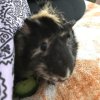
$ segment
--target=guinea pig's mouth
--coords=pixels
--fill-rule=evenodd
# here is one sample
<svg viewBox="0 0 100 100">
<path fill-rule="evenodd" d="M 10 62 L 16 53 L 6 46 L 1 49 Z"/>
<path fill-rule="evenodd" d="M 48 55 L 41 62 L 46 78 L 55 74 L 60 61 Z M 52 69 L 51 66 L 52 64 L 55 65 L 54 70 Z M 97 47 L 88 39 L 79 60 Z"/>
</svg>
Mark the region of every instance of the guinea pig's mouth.
<svg viewBox="0 0 100 100">
<path fill-rule="evenodd" d="M 72 73 L 70 69 L 68 68 L 67 67 L 66 74 L 67 75 L 63 76 L 53 73 L 49 73 L 51 72 L 45 73 L 47 74 L 42 77 L 43 78 L 48 82 L 51 84 L 55 84 L 57 82 L 63 82 L 67 80 L 70 76 Z"/>
<path fill-rule="evenodd" d="M 63 77 L 65 78 L 57 76 L 55 77 L 50 78 L 47 82 L 51 84 L 55 84 L 57 82 L 63 82 L 68 79 L 66 78 L 68 77 Z"/>
<path fill-rule="evenodd" d="M 41 78 L 49 83 L 54 84 L 57 82 L 63 82 L 68 79 L 71 74 L 70 70 L 71 69 L 67 68 L 66 75 L 67 76 L 63 77 L 54 73 L 50 72 L 49 71 L 47 68 L 47 66 L 43 63 L 38 64 L 35 68 L 37 69 L 35 69 L 35 73 L 38 78 Z"/>
<path fill-rule="evenodd" d="M 67 77 L 62 78 L 64 77 L 55 76 L 51 76 L 47 74 L 46 76 L 42 76 L 42 74 L 40 78 L 41 78 L 47 82 L 47 83 L 55 85 L 57 82 L 63 82 L 68 79 L 67 78 Z"/>
</svg>

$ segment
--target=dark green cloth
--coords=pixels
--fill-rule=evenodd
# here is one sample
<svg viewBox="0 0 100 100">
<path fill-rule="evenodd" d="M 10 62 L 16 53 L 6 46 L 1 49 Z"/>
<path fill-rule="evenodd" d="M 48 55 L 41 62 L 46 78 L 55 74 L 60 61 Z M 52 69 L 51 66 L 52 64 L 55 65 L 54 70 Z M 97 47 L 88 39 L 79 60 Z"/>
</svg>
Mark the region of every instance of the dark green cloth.
<svg viewBox="0 0 100 100">
<path fill-rule="evenodd" d="M 57 8 L 59 11 L 63 13 L 66 19 L 71 20 L 76 20 L 76 21 L 80 19 L 83 15 L 85 11 L 85 5 L 84 0 L 52 0 L 53 2 L 53 6 Z M 33 0 L 30 0 L 29 5 L 32 13 L 34 14 L 34 12 L 35 12 L 39 9 L 38 5 L 34 2 L 36 0 L 31 1 Z"/>
</svg>

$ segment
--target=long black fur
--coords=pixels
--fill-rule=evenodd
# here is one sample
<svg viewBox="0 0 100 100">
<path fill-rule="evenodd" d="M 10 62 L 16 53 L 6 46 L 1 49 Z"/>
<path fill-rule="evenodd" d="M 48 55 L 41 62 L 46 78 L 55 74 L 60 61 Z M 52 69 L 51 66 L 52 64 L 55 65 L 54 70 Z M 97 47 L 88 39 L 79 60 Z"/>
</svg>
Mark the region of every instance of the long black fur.
<svg viewBox="0 0 100 100">
<path fill-rule="evenodd" d="M 24 78 L 27 78 L 31 76 L 35 76 L 39 78 L 42 78 L 48 81 L 53 82 L 61 81 L 65 80 L 69 73 L 70 74 L 71 74 L 74 68 L 77 54 L 77 44 L 74 32 L 72 29 L 73 23 L 73 21 L 67 22 L 69 21 L 65 20 L 63 16 L 59 14 L 58 13 L 58 17 L 60 17 L 61 22 L 58 22 L 53 18 L 46 15 L 41 16 L 37 18 L 32 17 L 28 19 L 26 19 L 23 26 L 20 31 L 17 32 L 14 39 L 15 43 L 15 70 L 15 80 L 20 80 Z M 36 15 L 39 13 L 40 13 L 39 11 Z M 56 15 L 55 19 L 57 17 Z M 39 52 L 37 51 L 40 50 Z"/>
</svg>

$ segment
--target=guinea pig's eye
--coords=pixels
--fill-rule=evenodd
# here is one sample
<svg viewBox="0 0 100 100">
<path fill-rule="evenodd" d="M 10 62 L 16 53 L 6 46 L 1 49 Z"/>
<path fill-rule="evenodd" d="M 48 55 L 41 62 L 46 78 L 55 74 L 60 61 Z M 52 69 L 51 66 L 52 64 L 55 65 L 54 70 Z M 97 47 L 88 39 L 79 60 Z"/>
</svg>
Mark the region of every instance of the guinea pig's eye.
<svg viewBox="0 0 100 100">
<path fill-rule="evenodd" d="M 46 51 L 47 47 L 47 43 L 46 42 L 42 42 L 40 47 L 42 51 Z"/>
</svg>

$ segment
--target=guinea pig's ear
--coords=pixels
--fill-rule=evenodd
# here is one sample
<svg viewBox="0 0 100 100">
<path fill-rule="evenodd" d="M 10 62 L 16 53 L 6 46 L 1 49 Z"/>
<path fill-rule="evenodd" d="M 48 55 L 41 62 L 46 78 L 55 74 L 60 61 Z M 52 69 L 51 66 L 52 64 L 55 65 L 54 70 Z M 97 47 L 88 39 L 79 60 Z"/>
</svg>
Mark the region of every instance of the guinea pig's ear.
<svg viewBox="0 0 100 100">
<path fill-rule="evenodd" d="M 21 29 L 21 32 L 25 34 L 32 34 L 30 33 L 34 32 L 39 29 L 39 27 L 41 23 L 38 19 L 33 19 L 35 20 L 31 19 L 25 19 L 24 23 Z"/>
<path fill-rule="evenodd" d="M 70 23 L 69 24 L 72 26 L 74 26 L 76 22 L 76 20 L 72 20 L 68 22 Z"/>
<path fill-rule="evenodd" d="M 69 29 L 73 27 L 75 25 L 76 21 L 74 20 L 70 20 L 72 21 L 66 21 L 64 25 L 65 27 Z"/>
<path fill-rule="evenodd" d="M 23 26 L 21 27 L 20 31 L 25 34 L 30 34 L 30 27 L 31 21 L 29 19 L 25 19 L 24 22 Z"/>
<path fill-rule="evenodd" d="M 30 26 L 32 22 L 30 18 L 26 18 L 24 21 L 25 24 L 29 26 L 29 24 Z"/>
</svg>

